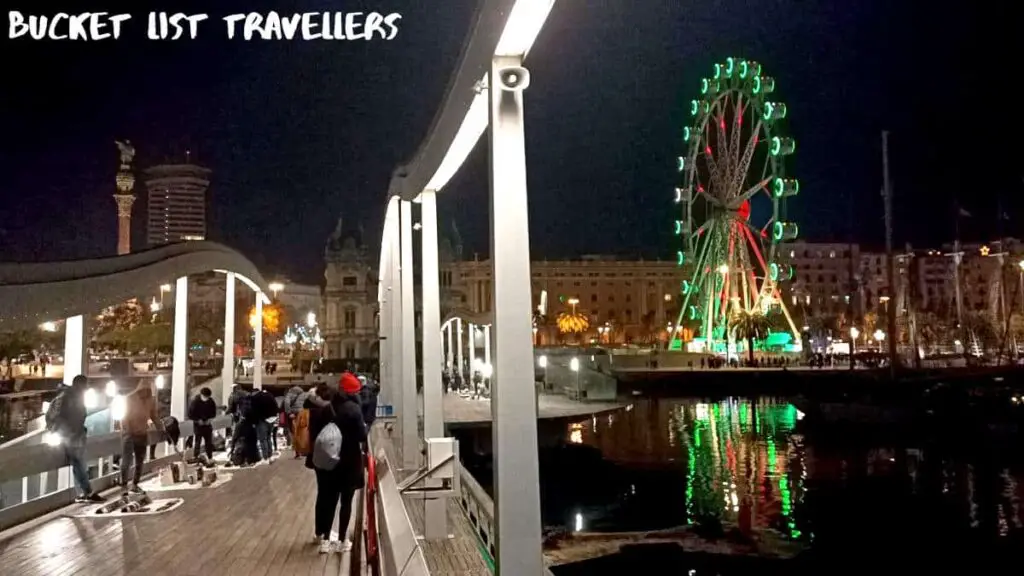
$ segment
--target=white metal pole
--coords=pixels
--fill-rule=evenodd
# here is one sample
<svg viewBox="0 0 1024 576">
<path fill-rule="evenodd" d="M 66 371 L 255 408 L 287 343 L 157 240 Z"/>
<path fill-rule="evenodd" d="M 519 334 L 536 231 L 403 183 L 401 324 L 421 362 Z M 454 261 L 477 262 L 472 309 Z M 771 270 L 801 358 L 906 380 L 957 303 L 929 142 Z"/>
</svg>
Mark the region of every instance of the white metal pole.
<svg viewBox="0 0 1024 576">
<path fill-rule="evenodd" d="M 456 318 L 457 333 L 457 337 L 455 349 L 456 353 L 456 363 L 457 365 L 454 373 L 460 383 L 464 380 L 464 370 L 463 329 L 463 323 L 461 318 Z"/>
<path fill-rule="evenodd" d="M 64 367 L 62 382 L 70 387 L 74 378 L 79 375 L 87 375 L 88 360 L 85 345 L 85 327 L 84 316 L 78 315 L 65 319 L 65 328 Z"/>
<path fill-rule="evenodd" d="M 256 292 L 256 303 L 255 307 L 256 325 L 254 328 L 254 361 L 253 384 L 254 389 L 258 390 L 262 389 L 264 369 L 263 366 L 263 310 L 265 294 L 258 290 Z"/>
<path fill-rule="evenodd" d="M 483 325 L 484 345 L 484 364 L 493 369 L 491 354 L 491 325 Z M 492 371 L 490 376 L 485 379 L 486 384 L 490 386 L 493 376 L 493 371 Z"/>
<path fill-rule="evenodd" d="M 453 321 L 450 321 L 445 324 L 445 343 L 446 365 L 449 371 L 453 371 L 453 331 L 452 327 Z M 1022 308 L 1024 308 L 1024 298 L 1022 298 Z"/>
<path fill-rule="evenodd" d="M 184 422 L 187 390 L 188 352 L 188 279 L 186 275 L 176 279 L 175 290 L 175 299 L 172 370 L 171 395 L 171 416 Z"/>
<path fill-rule="evenodd" d="M 440 322 L 440 299 L 436 195 L 434 191 L 428 190 L 420 194 L 421 219 L 422 267 L 422 341 L 424 428 L 425 438 L 444 437 L 442 397 L 442 350 Z"/>
<path fill-rule="evenodd" d="M 389 336 L 391 344 L 389 348 L 393 397 L 400 433 L 402 425 L 402 415 L 408 410 L 414 410 L 414 405 L 410 405 L 405 402 L 402 384 L 402 359 L 401 348 L 402 332 L 401 328 L 402 316 L 402 309 L 400 265 L 400 201 L 398 197 L 392 197 L 388 207 L 388 221 L 387 225 L 388 243 L 388 272 L 389 282 L 387 298 L 390 302 L 390 329 Z"/>
<path fill-rule="evenodd" d="M 416 380 L 417 372 L 415 348 L 415 320 L 414 275 L 412 231 L 412 212 L 411 201 L 401 200 L 401 231 L 400 235 L 401 269 L 401 297 L 402 313 L 401 317 L 402 389 L 404 410 L 402 416 L 403 464 L 406 469 L 415 469 L 419 464 L 420 442 L 418 428 L 418 402 Z"/>
<path fill-rule="evenodd" d="M 468 360 L 469 366 L 468 368 L 470 381 L 473 385 L 475 392 L 476 349 L 476 336 L 477 326 L 473 323 L 468 323 Z"/>
<path fill-rule="evenodd" d="M 440 299 L 436 194 L 430 189 L 420 194 L 421 217 L 422 297 L 422 353 L 424 438 L 439 438 L 444 436 L 442 379 L 441 374 L 443 355 L 440 322 Z M 425 500 L 425 523 L 424 536 L 429 540 L 447 539 L 448 535 L 447 516 L 447 498 L 435 498 Z M 431 481 L 431 485 L 438 486 L 437 481 Z"/>
<path fill-rule="evenodd" d="M 495 57 L 489 78 L 490 94 L 490 197 L 492 289 L 493 293 L 495 360 L 493 387 L 491 398 L 494 470 L 493 477 L 497 549 L 496 573 L 505 576 L 543 574 L 537 428 L 537 403 L 533 384 L 532 304 L 523 103 L 523 90 L 526 85 L 521 57 L 507 58 Z"/>
<path fill-rule="evenodd" d="M 235 296 L 236 278 L 234 273 L 228 272 L 226 276 L 224 333 L 223 338 L 223 356 L 221 406 L 227 406 L 230 394 L 234 385 L 235 365 L 234 353 L 235 311 Z"/>
<path fill-rule="evenodd" d="M 390 285 L 390 276 L 389 271 L 390 263 L 388 241 L 387 221 L 385 221 L 385 228 L 383 233 L 378 273 L 378 308 L 379 312 L 378 331 L 378 357 L 381 386 L 380 399 L 382 404 L 394 406 L 392 370 L 390 353 L 392 342 L 391 334 Z"/>
</svg>

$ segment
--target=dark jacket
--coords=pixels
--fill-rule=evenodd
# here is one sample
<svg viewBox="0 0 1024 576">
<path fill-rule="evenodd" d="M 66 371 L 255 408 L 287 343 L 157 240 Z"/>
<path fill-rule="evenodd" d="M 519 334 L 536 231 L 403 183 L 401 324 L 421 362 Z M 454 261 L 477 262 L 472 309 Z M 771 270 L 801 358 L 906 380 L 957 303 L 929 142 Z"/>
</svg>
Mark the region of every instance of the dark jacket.
<svg viewBox="0 0 1024 576">
<path fill-rule="evenodd" d="M 361 407 L 358 395 L 338 393 L 329 405 L 318 401 L 310 413 L 310 438 L 313 443 L 321 431 L 331 420 L 337 425 L 342 435 L 341 453 L 337 467 L 331 472 L 342 487 L 352 490 L 364 488 L 363 460 L 362 452 L 366 439 L 366 428 L 363 420 Z M 306 466 L 313 469 L 312 452 L 306 456 Z"/>
<path fill-rule="evenodd" d="M 380 390 L 379 384 L 371 378 L 367 377 L 360 391 L 360 398 L 363 417 L 367 430 L 369 430 L 375 420 L 378 402 L 378 397 Z"/>
<path fill-rule="evenodd" d="M 197 395 L 193 399 L 189 406 L 188 417 L 196 423 L 208 424 L 210 420 L 214 419 L 217 414 L 217 407 L 216 403 L 212 398 L 204 399 L 201 395 Z"/>
<path fill-rule="evenodd" d="M 84 397 L 85 387 L 78 388 L 72 387 L 63 390 L 51 405 L 50 411 L 47 415 L 47 429 L 58 434 L 72 445 L 80 445 L 84 443 L 87 431 L 85 424 L 87 410 L 84 404 Z"/>
</svg>

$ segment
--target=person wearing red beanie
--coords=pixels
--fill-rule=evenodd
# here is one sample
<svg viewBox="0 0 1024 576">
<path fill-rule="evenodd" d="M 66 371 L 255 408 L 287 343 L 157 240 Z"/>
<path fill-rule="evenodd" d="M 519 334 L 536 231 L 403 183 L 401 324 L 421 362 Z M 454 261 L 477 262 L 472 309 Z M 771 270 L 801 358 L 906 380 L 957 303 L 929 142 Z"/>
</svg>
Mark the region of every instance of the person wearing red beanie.
<svg viewBox="0 0 1024 576">
<path fill-rule="evenodd" d="M 344 372 L 341 377 L 339 383 L 339 387 L 344 393 L 352 395 L 358 395 L 362 387 L 362 384 L 356 376 L 350 372 Z"/>
</svg>

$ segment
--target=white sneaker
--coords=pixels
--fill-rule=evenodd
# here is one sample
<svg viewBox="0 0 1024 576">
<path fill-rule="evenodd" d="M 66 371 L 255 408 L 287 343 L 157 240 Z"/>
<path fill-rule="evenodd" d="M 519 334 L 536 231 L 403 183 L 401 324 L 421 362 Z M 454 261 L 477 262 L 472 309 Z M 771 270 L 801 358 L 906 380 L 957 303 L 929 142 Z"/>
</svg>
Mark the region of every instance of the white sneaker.
<svg viewBox="0 0 1024 576">
<path fill-rule="evenodd" d="M 319 543 L 318 554 L 329 554 L 332 550 L 332 545 L 331 541 L 325 538 L 320 538 Z"/>
<path fill-rule="evenodd" d="M 335 542 L 335 550 L 339 553 L 346 553 L 351 551 L 352 547 L 352 542 L 348 539 L 339 542 Z"/>
</svg>

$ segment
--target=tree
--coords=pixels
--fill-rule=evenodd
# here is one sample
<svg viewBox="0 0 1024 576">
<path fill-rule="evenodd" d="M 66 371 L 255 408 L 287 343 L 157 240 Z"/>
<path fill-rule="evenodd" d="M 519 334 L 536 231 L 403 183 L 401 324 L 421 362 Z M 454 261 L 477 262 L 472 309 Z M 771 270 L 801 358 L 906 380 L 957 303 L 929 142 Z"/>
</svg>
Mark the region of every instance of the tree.
<svg viewBox="0 0 1024 576">
<path fill-rule="evenodd" d="M 159 353 L 170 353 L 173 347 L 173 325 L 169 323 L 148 323 L 139 325 L 129 330 L 120 329 L 111 331 L 98 338 L 96 342 L 134 354 L 144 352 L 150 352 L 155 356 Z"/>
<path fill-rule="evenodd" d="M 93 331 L 93 337 L 97 338 L 115 330 L 130 330 L 144 322 L 145 314 L 143 307 L 137 300 L 133 299 L 121 304 L 115 305 L 103 311 L 96 319 Z"/>
<path fill-rule="evenodd" d="M 754 346 L 755 340 L 763 340 L 769 335 L 771 322 L 768 317 L 759 310 L 743 310 L 735 313 L 730 319 L 730 328 L 734 330 L 737 337 L 746 340 L 747 344 L 748 354 L 750 363 L 753 364 L 754 360 Z"/>
<path fill-rule="evenodd" d="M 215 313 L 215 310 L 205 307 L 200 307 L 190 311 L 188 318 L 189 342 L 206 346 L 212 346 L 219 339 L 223 329 L 223 316 Z"/>
<path fill-rule="evenodd" d="M 561 312 L 557 317 L 556 322 L 558 329 L 561 334 L 572 334 L 578 337 L 589 329 L 589 318 L 584 314 L 577 310 Z"/>
<path fill-rule="evenodd" d="M 263 307 L 263 320 L 262 324 L 264 333 L 272 336 L 280 334 L 283 317 L 281 306 L 277 303 L 272 303 Z M 255 330 L 258 325 L 256 318 L 256 308 L 254 305 L 250 310 L 248 315 L 250 327 Z"/>
</svg>

